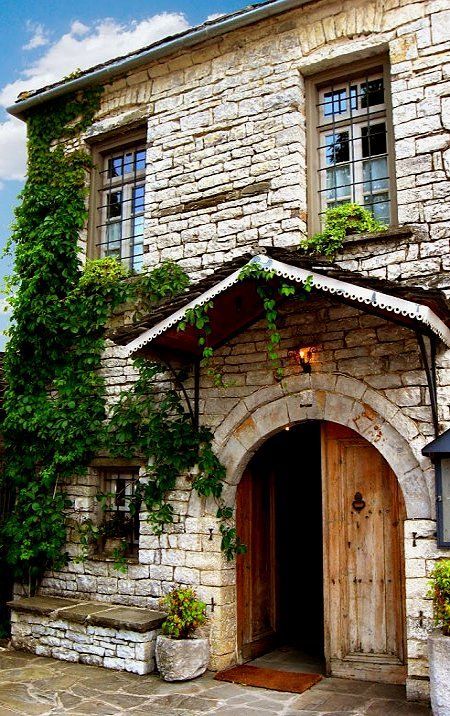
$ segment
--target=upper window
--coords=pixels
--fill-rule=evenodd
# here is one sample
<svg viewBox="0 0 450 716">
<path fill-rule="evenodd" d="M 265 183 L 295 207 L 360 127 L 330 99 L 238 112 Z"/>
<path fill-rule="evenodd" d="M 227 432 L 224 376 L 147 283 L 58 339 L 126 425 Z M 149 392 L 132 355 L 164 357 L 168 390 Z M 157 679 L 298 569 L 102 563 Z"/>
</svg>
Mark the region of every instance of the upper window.
<svg viewBox="0 0 450 716">
<path fill-rule="evenodd" d="M 318 208 L 321 217 L 328 208 L 353 201 L 369 209 L 377 219 L 387 224 L 391 223 L 391 192 L 388 149 L 389 145 L 385 79 L 381 68 L 347 79 L 342 79 L 316 85 L 317 157 L 314 163 L 318 173 L 318 182 L 313 182 L 319 193 Z"/>
<path fill-rule="evenodd" d="M 115 151 L 101 157 L 99 196 L 96 225 L 97 241 L 100 256 L 112 256 L 119 259 L 136 272 L 142 269 L 143 257 L 143 241 L 144 219 L 146 150 L 143 142 L 132 147 Z"/>
</svg>

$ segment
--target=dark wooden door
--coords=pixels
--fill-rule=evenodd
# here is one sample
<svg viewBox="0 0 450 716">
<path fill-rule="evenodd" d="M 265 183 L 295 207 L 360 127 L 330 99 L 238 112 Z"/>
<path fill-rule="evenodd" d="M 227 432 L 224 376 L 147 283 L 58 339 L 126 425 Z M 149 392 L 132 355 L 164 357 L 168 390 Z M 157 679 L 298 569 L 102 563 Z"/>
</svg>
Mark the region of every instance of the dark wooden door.
<svg viewBox="0 0 450 716">
<path fill-rule="evenodd" d="M 397 479 L 387 463 L 376 449 L 352 430 L 332 423 L 322 425 L 324 551 L 325 567 L 325 644 L 329 671 L 336 676 L 392 682 L 403 682 L 405 677 L 404 660 L 404 627 L 403 530 L 404 506 Z"/>
<path fill-rule="evenodd" d="M 238 644 L 240 660 L 247 661 L 271 650 L 276 646 L 277 618 L 276 591 L 275 526 L 275 485 L 273 473 L 258 470 L 254 474 L 247 468 L 238 487 L 236 516 L 238 533 L 247 547 L 246 554 L 238 556 L 237 561 Z"/>
</svg>

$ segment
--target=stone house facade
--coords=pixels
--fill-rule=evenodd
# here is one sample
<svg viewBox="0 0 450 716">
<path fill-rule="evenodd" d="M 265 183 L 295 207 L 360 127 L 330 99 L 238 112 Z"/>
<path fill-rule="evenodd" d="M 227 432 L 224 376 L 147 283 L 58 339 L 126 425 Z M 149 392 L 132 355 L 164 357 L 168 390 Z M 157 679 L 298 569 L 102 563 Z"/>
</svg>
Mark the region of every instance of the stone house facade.
<svg viewBox="0 0 450 716">
<path fill-rule="evenodd" d="M 313 480 L 312 437 L 302 432 L 304 424 L 322 431 L 322 487 L 325 495 L 334 453 L 326 447 L 327 424 L 345 429 L 328 440 L 344 451 L 339 460 L 374 462 L 394 475 L 382 478 L 389 514 L 395 507 L 401 529 L 394 537 L 383 527 L 383 546 L 398 571 L 379 578 L 397 581 L 396 591 L 384 591 L 385 612 L 372 602 L 373 584 L 355 596 L 348 585 L 358 578 L 358 562 L 342 558 L 339 577 L 329 572 L 337 538 L 327 521 L 327 497 L 314 519 L 323 526 L 323 559 L 316 554 L 325 587 L 325 654 L 332 673 L 405 682 L 410 699 L 428 696 L 427 635 L 433 624 L 426 577 L 436 560 L 450 553 L 436 543 L 436 500 L 434 467 L 421 451 L 435 436 L 450 427 L 450 359 L 444 300 L 450 288 L 449 242 L 450 228 L 450 8 L 447 0 L 382 0 L 334 1 L 271 0 L 206 25 L 19 101 L 10 111 L 19 115 L 52 95 L 99 82 L 105 87 L 96 119 L 80 140 L 93 154 L 90 222 L 79 242 L 83 256 L 120 255 L 138 270 L 168 259 L 178 262 L 207 293 L 254 255 L 311 273 L 342 283 L 332 290 L 325 280 L 306 304 L 287 299 L 280 308 L 284 379 L 277 381 L 267 357 L 264 320 L 259 317 L 226 337 L 216 351 L 217 365 L 225 379 L 225 387 L 216 388 L 208 374 L 199 372 L 200 423 L 213 427 L 217 454 L 227 468 L 226 498 L 234 506 L 245 474 L 262 474 L 258 461 L 262 449 L 276 474 L 280 450 L 293 453 L 286 473 L 297 463 L 299 480 Z M 250 601 L 255 610 L 272 608 L 245 591 L 245 577 L 221 553 L 213 502 L 195 496 L 186 475 L 172 496 L 177 521 L 160 537 L 153 535 L 142 512 L 133 556 L 124 575 L 100 555 L 45 577 L 40 594 L 141 607 L 157 607 L 159 597 L 174 585 L 193 585 L 209 607 L 212 669 L 222 669 L 245 658 L 245 647 L 259 641 L 239 623 Z M 303 270 L 295 255 L 299 242 L 317 229 L 324 209 L 349 197 L 370 207 L 390 224 L 386 233 L 349 237 L 333 262 L 313 262 Z M 104 358 L 104 373 L 111 400 L 135 380 L 134 350 L 152 350 L 152 339 L 171 329 L 175 307 L 163 316 L 113 336 Z M 278 602 L 303 622 L 309 619 L 303 590 L 317 596 L 323 587 L 300 579 L 314 524 L 307 514 L 314 498 L 306 489 L 289 518 L 295 527 L 278 548 L 289 553 L 289 568 L 300 576 L 286 583 L 285 592 L 295 591 L 303 612 L 287 599 Z M 76 519 L 97 515 L 96 494 L 103 479 L 130 481 L 142 465 L 125 461 L 112 463 L 100 456 L 87 475 L 69 485 Z M 385 650 L 341 625 L 330 626 L 330 604 L 335 599 L 356 624 L 357 604 L 369 603 L 381 620 L 398 622 L 384 631 Z M 432 308 L 439 330 L 402 313 L 396 299 Z M 310 372 L 304 372 L 292 356 L 302 347 L 313 348 Z M 360 297 L 358 287 L 381 292 L 391 300 L 381 306 Z M 380 547 L 368 539 L 357 546 L 367 556 Z M 52 654 L 62 643 L 42 644 L 40 653 Z M 125 179 L 127 162 L 132 165 L 133 180 Z M 269 577 L 279 581 L 275 559 Z M 218 302 L 232 288 L 217 289 Z M 323 626 L 317 626 L 316 639 L 324 641 Z M 348 474 L 364 472 L 356 461 Z M 426 374 L 436 372 L 435 390 Z M 245 494 L 254 506 L 256 489 Z M 80 548 L 75 542 L 68 547 L 74 556 Z M 342 577 L 340 596 L 332 589 Z M 425 335 L 422 354 L 417 334 Z M 99 644 L 98 663 L 105 659 Z"/>
</svg>

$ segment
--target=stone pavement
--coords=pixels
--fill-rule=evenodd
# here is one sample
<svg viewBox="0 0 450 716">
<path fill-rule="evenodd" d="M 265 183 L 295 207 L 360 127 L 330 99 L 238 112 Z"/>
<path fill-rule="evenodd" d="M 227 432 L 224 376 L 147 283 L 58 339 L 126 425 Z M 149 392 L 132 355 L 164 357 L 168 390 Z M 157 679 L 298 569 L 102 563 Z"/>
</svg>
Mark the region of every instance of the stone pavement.
<svg viewBox="0 0 450 716">
<path fill-rule="evenodd" d="M 177 684 L 167 684 L 154 675 L 142 676 L 121 672 L 115 672 L 97 667 L 58 661 L 28 654 L 0 649 L 0 716 L 19 714 L 33 716 L 69 714 L 76 716 L 103 716 L 121 714 L 156 716 L 190 716 L 204 714 L 220 714 L 224 716 L 346 716 L 354 715 L 381 716 L 429 716 L 431 712 L 426 706 L 406 702 L 403 686 L 388 686 L 366 682 L 354 682 L 332 678 L 326 679 L 309 691 L 301 695 L 283 693 L 217 682 L 208 674 L 192 682 Z"/>
</svg>

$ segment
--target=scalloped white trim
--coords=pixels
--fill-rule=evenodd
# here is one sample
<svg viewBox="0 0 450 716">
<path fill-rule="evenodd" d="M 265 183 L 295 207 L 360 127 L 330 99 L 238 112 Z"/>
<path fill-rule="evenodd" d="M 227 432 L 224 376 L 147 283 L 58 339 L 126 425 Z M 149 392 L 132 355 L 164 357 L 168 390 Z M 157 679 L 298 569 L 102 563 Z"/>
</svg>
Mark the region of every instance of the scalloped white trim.
<svg viewBox="0 0 450 716">
<path fill-rule="evenodd" d="M 450 330 L 438 316 L 427 306 L 326 276 L 316 272 L 297 267 L 275 260 L 263 255 L 257 255 L 250 260 L 248 264 L 257 263 L 262 269 L 273 272 L 278 276 L 295 282 L 305 284 L 309 278 L 314 288 L 331 294 L 369 305 L 400 315 L 414 319 L 430 328 L 446 345 L 450 348 Z M 214 298 L 239 281 L 239 277 L 243 266 L 215 286 L 211 288 L 195 299 L 124 346 L 125 355 L 129 357 L 183 319 L 189 309 L 201 306 Z"/>
</svg>

